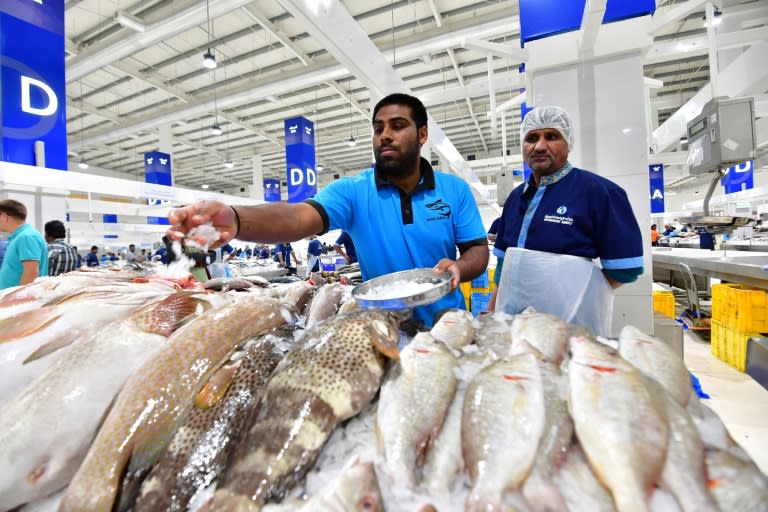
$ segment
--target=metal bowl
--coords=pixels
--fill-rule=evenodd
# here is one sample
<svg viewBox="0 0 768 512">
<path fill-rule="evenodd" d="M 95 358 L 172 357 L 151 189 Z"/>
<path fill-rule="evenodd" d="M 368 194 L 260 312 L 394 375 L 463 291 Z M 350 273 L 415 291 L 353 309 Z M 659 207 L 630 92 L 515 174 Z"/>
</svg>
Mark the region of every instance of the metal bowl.
<svg viewBox="0 0 768 512">
<path fill-rule="evenodd" d="M 356 302 L 361 308 L 376 308 L 392 310 L 401 310 L 432 303 L 447 295 L 451 290 L 450 282 L 453 276 L 450 272 L 435 273 L 431 268 L 422 268 L 392 273 L 377 277 L 355 287 L 352 292 Z M 414 294 L 393 298 L 374 299 L 361 297 L 376 289 L 387 288 L 401 281 L 420 283 L 429 283 L 433 285 L 431 288 Z"/>
</svg>

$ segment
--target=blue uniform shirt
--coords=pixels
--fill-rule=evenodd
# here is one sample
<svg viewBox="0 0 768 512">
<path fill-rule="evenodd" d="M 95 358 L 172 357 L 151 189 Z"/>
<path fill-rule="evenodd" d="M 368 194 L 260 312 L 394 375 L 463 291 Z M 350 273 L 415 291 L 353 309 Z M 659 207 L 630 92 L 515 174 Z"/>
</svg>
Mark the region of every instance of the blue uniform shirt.
<svg viewBox="0 0 768 512">
<path fill-rule="evenodd" d="M 344 245 L 345 252 L 350 259 L 350 263 L 354 263 L 357 262 L 357 256 L 355 247 L 351 237 L 346 231 L 342 231 L 341 235 L 338 238 L 335 243 L 337 245 Z"/>
<path fill-rule="evenodd" d="M 503 258 L 507 247 L 517 247 L 560 254 L 574 255 L 591 259 L 600 258 L 602 267 L 615 279 L 613 271 L 634 270 L 634 278 L 630 275 L 628 281 L 617 279 L 622 282 L 630 282 L 643 270 L 643 250 L 641 232 L 625 191 L 613 182 L 593 173 L 567 165 L 552 175 L 543 178 L 537 189 L 532 175 L 528 182 L 517 187 L 510 195 L 505 203 L 494 248 L 494 255 Z"/>
<path fill-rule="evenodd" d="M 353 177 L 347 177 L 333 182 L 307 202 L 317 209 L 324 221 L 324 230 L 341 229 L 348 232 L 354 240 L 363 278 L 367 280 L 384 274 L 417 268 L 431 268 L 442 258 L 456 259 L 457 247 L 464 249 L 476 245 L 487 245 L 487 239 L 477 206 L 467 183 L 456 176 L 434 171 L 426 160 L 421 159 L 422 179 L 410 194 L 406 194 L 372 169 L 368 169 Z M 463 297 L 458 287 L 454 292 L 433 304 L 415 308 L 413 317 L 428 326 L 432 326 L 434 314 L 445 308 L 466 309 Z"/>
<path fill-rule="evenodd" d="M 322 244 L 319 240 L 315 239 L 309 242 L 307 251 L 309 255 L 318 256 L 322 256 Z"/>
<path fill-rule="evenodd" d="M 38 276 L 48 276 L 48 251 L 47 244 L 41 235 L 30 224 L 22 224 L 9 235 L 7 247 L 0 270 L 0 289 L 18 286 L 20 282 L 23 272 L 22 262 L 36 260 L 38 264 Z"/>
</svg>

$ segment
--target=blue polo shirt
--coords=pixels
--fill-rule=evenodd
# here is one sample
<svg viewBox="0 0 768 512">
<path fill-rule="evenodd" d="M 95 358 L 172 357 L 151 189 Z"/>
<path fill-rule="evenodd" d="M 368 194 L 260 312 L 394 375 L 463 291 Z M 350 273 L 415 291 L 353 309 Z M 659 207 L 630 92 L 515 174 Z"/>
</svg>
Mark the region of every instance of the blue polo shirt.
<svg viewBox="0 0 768 512">
<path fill-rule="evenodd" d="M 467 183 L 456 176 L 434 171 L 427 161 L 421 159 L 421 181 L 410 194 L 406 194 L 372 169 L 368 169 L 353 177 L 348 177 L 332 182 L 306 203 L 314 206 L 323 218 L 324 230 L 341 229 L 349 233 L 354 240 L 363 279 L 366 280 L 389 273 L 418 268 L 431 268 L 442 258 L 457 259 L 457 246 L 461 252 L 475 245 L 487 245 L 487 238 L 477 206 Z M 435 312 L 448 308 L 466 309 L 463 297 L 458 287 L 454 292 L 433 304 L 415 308 L 414 317 L 427 326 L 432 326 Z"/>
<path fill-rule="evenodd" d="M 341 235 L 338 238 L 335 243 L 337 245 L 344 245 L 345 252 L 350 259 L 350 263 L 354 263 L 358 261 L 355 247 L 351 237 L 346 231 L 342 231 Z"/>
<path fill-rule="evenodd" d="M 643 260 L 643 249 L 641 232 L 625 191 L 619 186 L 607 179 L 588 171 L 566 165 L 554 175 L 543 177 L 537 188 L 532 175 L 527 183 L 519 186 L 512 192 L 505 203 L 494 248 L 494 255 L 503 259 L 507 247 L 517 247 L 560 254 L 565 254 L 592 259 L 600 258 L 601 266 L 614 278 L 621 282 L 631 282 L 642 272 Z"/>
<path fill-rule="evenodd" d="M 8 237 L 8 244 L 0 272 L 0 289 L 18 286 L 23 272 L 22 262 L 36 260 L 38 264 L 38 276 L 48 276 L 48 251 L 47 244 L 40 233 L 28 224 L 22 224 Z"/>
</svg>

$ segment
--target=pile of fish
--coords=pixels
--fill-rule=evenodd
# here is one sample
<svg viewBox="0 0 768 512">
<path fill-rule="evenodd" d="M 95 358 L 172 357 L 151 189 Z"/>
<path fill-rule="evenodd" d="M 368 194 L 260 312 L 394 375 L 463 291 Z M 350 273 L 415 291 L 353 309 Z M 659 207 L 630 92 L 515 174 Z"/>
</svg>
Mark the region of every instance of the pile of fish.
<svg viewBox="0 0 768 512">
<path fill-rule="evenodd" d="M 408 339 L 401 330 L 402 314 L 356 308 L 348 285 L 311 280 L 277 284 L 214 283 L 211 290 L 180 290 L 162 279 L 136 283 L 130 273 L 84 274 L 76 272 L 12 290 L 0 296 L 0 362 L 5 373 L 0 422 L 0 509 L 79 511 L 434 511 L 768 511 L 768 480 L 729 435 L 717 416 L 695 396 L 685 364 L 663 343 L 628 325 L 615 344 L 552 316 L 530 310 L 515 316 L 498 313 L 476 319 L 465 311 L 449 311 L 430 329 Z"/>
</svg>

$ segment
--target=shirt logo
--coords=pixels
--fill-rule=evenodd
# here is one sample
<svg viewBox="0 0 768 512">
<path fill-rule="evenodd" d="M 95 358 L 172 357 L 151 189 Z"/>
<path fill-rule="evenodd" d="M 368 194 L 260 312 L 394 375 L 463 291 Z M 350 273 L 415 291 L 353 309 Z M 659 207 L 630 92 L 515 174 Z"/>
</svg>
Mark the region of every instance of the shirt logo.
<svg viewBox="0 0 768 512">
<path fill-rule="evenodd" d="M 563 205 L 563 206 L 558 207 L 556 211 L 558 215 L 565 215 L 567 211 L 567 207 Z"/>
<path fill-rule="evenodd" d="M 427 221 L 438 220 L 443 220 L 449 218 L 451 214 L 451 206 L 440 199 L 436 201 L 431 203 L 426 204 L 425 207 L 439 214 L 439 217 L 433 217 L 427 218 Z"/>
</svg>

